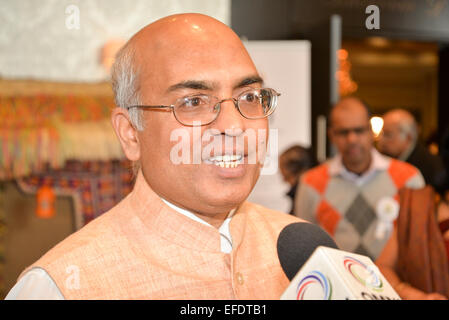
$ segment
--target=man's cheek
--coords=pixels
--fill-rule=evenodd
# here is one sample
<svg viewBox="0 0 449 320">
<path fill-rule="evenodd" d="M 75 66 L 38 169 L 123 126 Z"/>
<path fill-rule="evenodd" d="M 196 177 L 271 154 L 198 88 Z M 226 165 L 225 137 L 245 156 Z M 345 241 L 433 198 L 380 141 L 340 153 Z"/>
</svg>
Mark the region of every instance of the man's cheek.
<svg viewBox="0 0 449 320">
<path fill-rule="evenodd" d="M 169 140 L 166 145 L 162 145 L 160 149 L 169 149 L 168 156 L 171 163 L 175 165 L 184 164 L 193 164 L 191 153 L 191 136 L 190 131 L 184 128 L 177 128 L 170 132 Z"/>
</svg>

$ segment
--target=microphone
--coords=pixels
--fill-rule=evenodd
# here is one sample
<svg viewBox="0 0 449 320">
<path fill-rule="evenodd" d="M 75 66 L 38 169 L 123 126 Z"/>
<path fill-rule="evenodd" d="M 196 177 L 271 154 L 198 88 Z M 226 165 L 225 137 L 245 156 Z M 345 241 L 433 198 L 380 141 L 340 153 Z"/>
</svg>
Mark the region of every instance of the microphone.
<svg viewBox="0 0 449 320">
<path fill-rule="evenodd" d="M 369 257 L 339 250 L 332 238 L 320 227 L 314 224 L 301 222 L 288 225 L 281 231 L 277 243 L 278 256 L 284 272 L 291 282 L 281 297 L 282 300 L 400 300 L 400 298 Z"/>
<path fill-rule="evenodd" d="M 277 245 L 277 251 L 281 266 L 288 279 L 291 281 L 297 273 L 309 258 L 318 246 L 322 246 L 339 249 L 334 241 L 322 228 L 315 224 L 298 222 L 286 226 L 281 232 L 278 238 Z"/>
</svg>

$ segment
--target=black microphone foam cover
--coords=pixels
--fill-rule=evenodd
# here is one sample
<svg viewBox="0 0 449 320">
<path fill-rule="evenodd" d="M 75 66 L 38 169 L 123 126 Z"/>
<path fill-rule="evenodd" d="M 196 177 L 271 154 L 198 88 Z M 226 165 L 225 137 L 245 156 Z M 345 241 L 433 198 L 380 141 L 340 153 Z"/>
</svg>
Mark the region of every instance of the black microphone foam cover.
<svg viewBox="0 0 449 320">
<path fill-rule="evenodd" d="M 331 237 L 320 227 L 312 223 L 298 222 L 286 226 L 280 233 L 277 243 L 277 251 L 281 266 L 287 277 L 291 281 L 318 246 L 323 246 L 338 249 L 337 245 Z"/>
</svg>

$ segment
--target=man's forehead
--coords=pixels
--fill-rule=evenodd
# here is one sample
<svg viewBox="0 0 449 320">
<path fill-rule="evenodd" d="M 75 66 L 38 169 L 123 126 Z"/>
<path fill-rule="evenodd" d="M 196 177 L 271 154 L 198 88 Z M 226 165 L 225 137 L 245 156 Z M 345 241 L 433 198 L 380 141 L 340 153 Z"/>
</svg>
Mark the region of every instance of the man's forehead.
<svg viewBox="0 0 449 320">
<path fill-rule="evenodd" d="M 200 41 L 212 43 L 229 39 L 238 39 L 238 36 L 227 26 L 221 22 L 211 17 L 200 14 L 177 14 L 160 19 L 148 25 L 135 34 L 131 40 L 137 49 L 141 48 L 145 50 L 152 49 L 163 50 L 167 47 L 180 50 L 186 49 L 189 45 L 197 45 Z"/>
<path fill-rule="evenodd" d="M 385 119 L 384 117 L 384 127 L 394 128 L 399 127 L 400 123 L 398 120 L 390 117 L 386 117 Z"/>
<path fill-rule="evenodd" d="M 357 123 L 364 125 L 369 123 L 369 119 L 368 114 L 364 107 L 356 104 L 350 105 L 339 105 L 335 107 L 331 115 L 331 123 L 335 125 L 335 124 L 347 126 L 345 125 L 351 125 Z"/>
<path fill-rule="evenodd" d="M 184 89 L 216 90 L 221 86 L 238 87 L 245 81 L 249 84 L 257 82 L 263 84 L 260 78 L 255 81 L 258 74 L 253 62 L 239 37 L 226 25 L 210 17 L 195 14 L 193 15 L 180 15 L 164 18 L 144 28 L 130 40 L 135 53 L 135 65 L 139 72 L 140 84 L 148 88 L 154 93 L 168 93 Z"/>
<path fill-rule="evenodd" d="M 402 110 L 394 110 L 385 114 L 384 118 L 384 122 L 388 122 L 397 125 L 399 125 L 403 123 L 411 123 L 414 121 L 413 117 L 409 112 Z"/>
</svg>

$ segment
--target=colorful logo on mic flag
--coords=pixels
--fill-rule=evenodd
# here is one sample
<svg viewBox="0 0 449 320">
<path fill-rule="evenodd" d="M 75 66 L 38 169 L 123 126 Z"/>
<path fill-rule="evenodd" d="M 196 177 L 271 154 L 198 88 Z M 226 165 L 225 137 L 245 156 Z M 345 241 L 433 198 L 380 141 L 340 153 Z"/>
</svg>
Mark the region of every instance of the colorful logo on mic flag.
<svg viewBox="0 0 449 320">
<path fill-rule="evenodd" d="M 362 262 L 355 258 L 347 256 L 345 256 L 343 260 L 344 265 L 348 272 L 360 283 L 364 286 L 379 292 L 383 290 L 383 284 L 382 280 L 377 272 L 375 267 L 366 265 Z"/>
<path fill-rule="evenodd" d="M 306 296 L 306 292 L 314 292 L 313 296 L 315 297 L 321 293 L 323 300 L 330 300 L 332 295 L 332 286 L 330 281 L 325 275 L 318 271 L 312 271 L 300 281 L 297 288 L 297 295 L 296 300 L 305 300 Z"/>
</svg>

